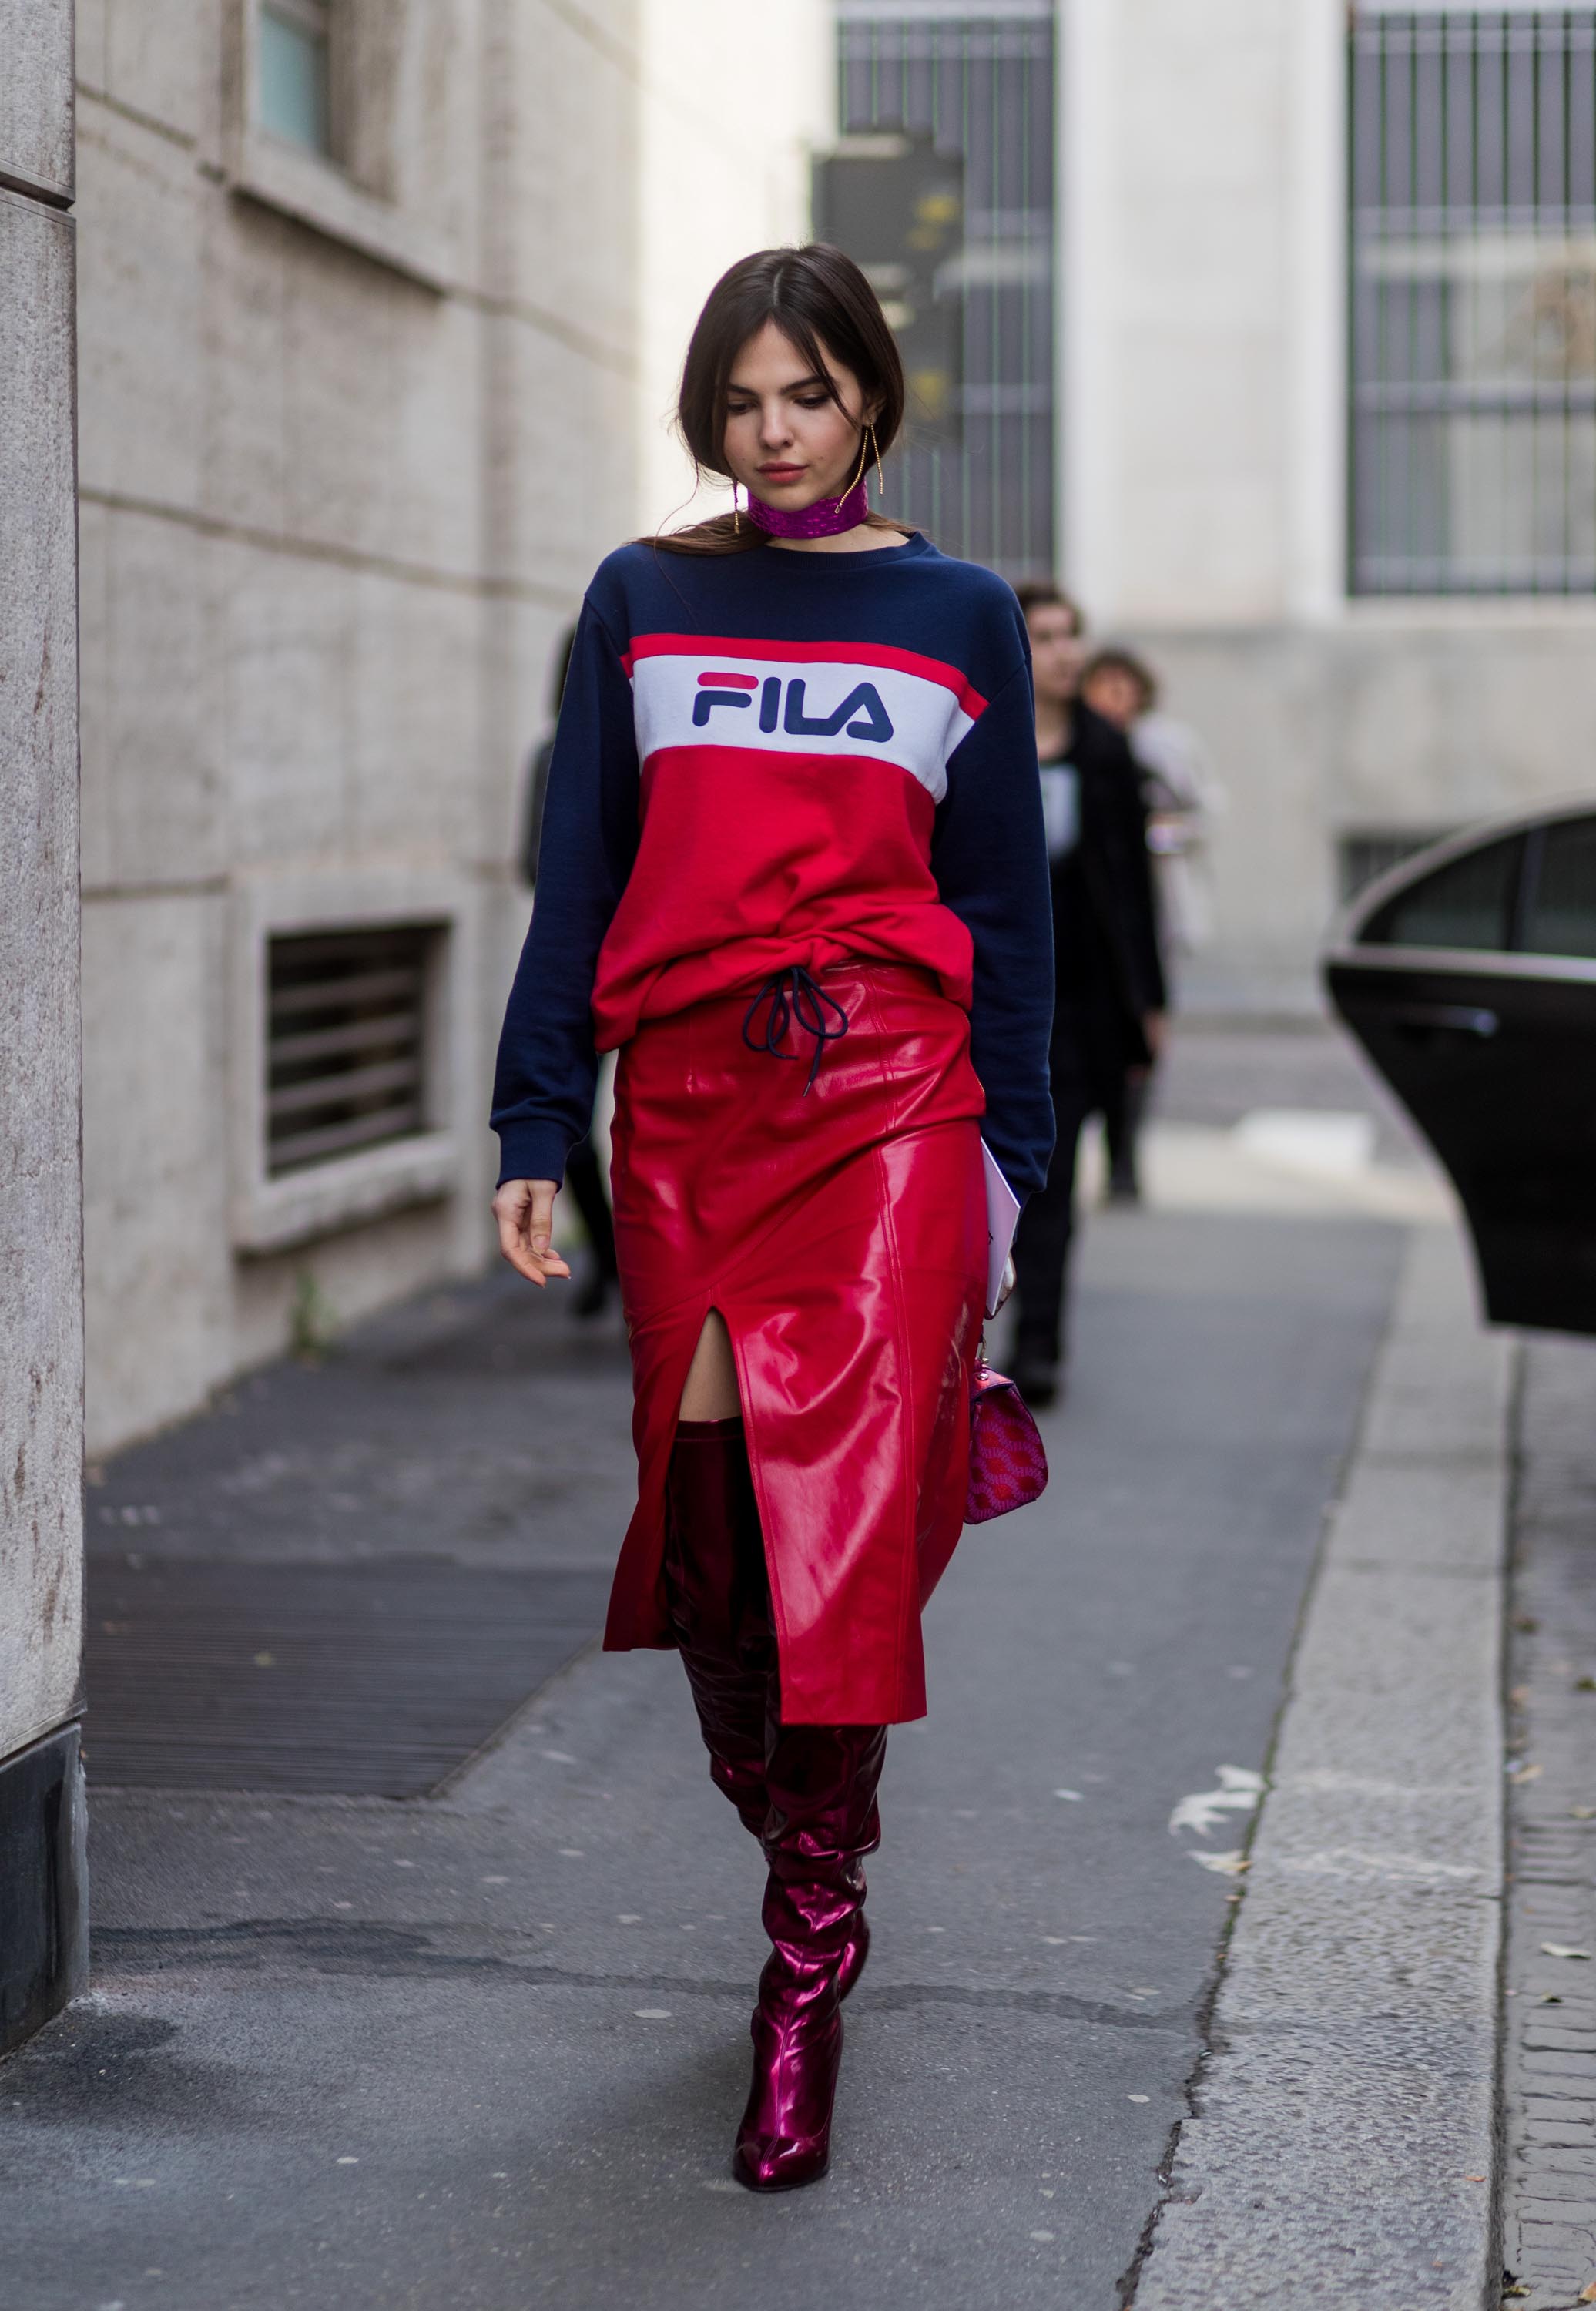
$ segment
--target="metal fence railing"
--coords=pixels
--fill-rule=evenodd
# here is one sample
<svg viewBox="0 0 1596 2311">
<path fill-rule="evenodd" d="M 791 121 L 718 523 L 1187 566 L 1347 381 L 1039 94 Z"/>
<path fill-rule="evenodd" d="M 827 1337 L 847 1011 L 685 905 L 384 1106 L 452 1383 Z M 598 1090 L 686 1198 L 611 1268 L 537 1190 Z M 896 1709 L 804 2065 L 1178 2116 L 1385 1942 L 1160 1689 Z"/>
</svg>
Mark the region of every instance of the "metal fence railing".
<svg viewBox="0 0 1596 2311">
<path fill-rule="evenodd" d="M 924 528 L 946 552 L 988 563 L 1016 582 L 1054 573 L 1054 24 L 1051 0 L 1012 0 L 1008 6 L 869 5 L 843 0 L 839 11 L 840 125 L 845 135 L 887 132 L 931 136 L 937 151 L 963 160 L 964 207 L 963 249 L 943 269 L 938 293 L 958 302 L 957 438 L 909 442 L 886 461 L 885 510 Z"/>
<path fill-rule="evenodd" d="M 1355 0 L 1350 36 L 1350 586 L 1355 594 L 1574 594 L 1596 590 L 1596 6 L 1391 7 Z"/>
</svg>

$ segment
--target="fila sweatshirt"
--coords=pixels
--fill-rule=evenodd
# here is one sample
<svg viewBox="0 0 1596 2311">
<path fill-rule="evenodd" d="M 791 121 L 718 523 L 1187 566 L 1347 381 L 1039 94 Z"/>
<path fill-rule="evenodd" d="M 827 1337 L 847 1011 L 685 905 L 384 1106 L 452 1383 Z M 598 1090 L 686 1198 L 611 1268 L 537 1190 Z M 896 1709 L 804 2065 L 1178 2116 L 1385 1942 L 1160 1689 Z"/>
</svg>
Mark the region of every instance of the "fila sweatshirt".
<svg viewBox="0 0 1596 2311">
<path fill-rule="evenodd" d="M 755 990 L 777 970 L 868 957 L 923 967 L 972 1017 L 972 1060 L 987 1098 L 982 1137 L 1020 1198 L 1043 1184 L 1054 1135 L 1047 1064 L 1055 970 L 1026 629 L 1011 589 L 988 570 L 945 556 L 918 532 L 901 546 L 837 554 L 764 546 L 737 556 L 690 557 L 633 543 L 607 556 L 589 590 L 579 625 L 550 766 L 536 902 L 501 1035 L 492 1121 L 501 1142 L 501 1178 L 562 1178 L 568 1149 L 589 1129 L 598 1052 L 620 1046 L 644 1023 L 717 996 Z"/>
</svg>

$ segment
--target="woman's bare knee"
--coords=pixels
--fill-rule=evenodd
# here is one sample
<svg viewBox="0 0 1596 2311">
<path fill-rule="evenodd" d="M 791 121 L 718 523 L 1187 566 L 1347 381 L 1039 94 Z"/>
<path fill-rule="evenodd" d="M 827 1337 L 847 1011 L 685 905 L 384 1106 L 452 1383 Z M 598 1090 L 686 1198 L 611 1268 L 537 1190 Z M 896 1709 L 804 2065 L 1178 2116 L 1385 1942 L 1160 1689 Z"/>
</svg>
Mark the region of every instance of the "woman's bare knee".
<svg viewBox="0 0 1596 2311">
<path fill-rule="evenodd" d="M 711 1310 L 699 1338 L 681 1399 L 679 1418 L 699 1421 L 731 1418 L 740 1415 L 741 1406 L 735 1364 L 728 1328 L 719 1312 Z"/>
</svg>

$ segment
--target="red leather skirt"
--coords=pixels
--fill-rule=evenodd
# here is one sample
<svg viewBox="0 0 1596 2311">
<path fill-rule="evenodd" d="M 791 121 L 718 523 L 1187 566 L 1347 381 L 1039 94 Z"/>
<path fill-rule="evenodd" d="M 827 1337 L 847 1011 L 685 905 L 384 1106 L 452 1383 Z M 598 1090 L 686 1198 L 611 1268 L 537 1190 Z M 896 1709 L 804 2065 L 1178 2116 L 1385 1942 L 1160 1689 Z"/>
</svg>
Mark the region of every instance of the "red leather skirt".
<svg viewBox="0 0 1596 2311">
<path fill-rule="evenodd" d="M 662 1580 L 665 1482 L 682 1390 L 708 1312 L 719 1309 L 732 1338 L 775 1610 L 783 1722 L 885 1724 L 923 1715 L 926 1704 L 920 1616 L 962 1532 L 967 1478 L 969 1371 L 980 1338 L 988 1239 L 978 1128 L 984 1099 L 969 1059 L 969 1019 L 925 972 L 864 961 L 824 972 L 819 983 L 848 1016 L 847 1033 L 827 1043 L 808 1092 L 812 1040 L 793 1027 L 774 1053 L 744 1042 L 748 995 L 718 999 L 645 1025 L 620 1053 L 613 1140 L 616 1246 L 634 1370 L 639 1498 L 616 1570 L 604 1644 L 612 1650 L 673 1644 Z"/>
</svg>

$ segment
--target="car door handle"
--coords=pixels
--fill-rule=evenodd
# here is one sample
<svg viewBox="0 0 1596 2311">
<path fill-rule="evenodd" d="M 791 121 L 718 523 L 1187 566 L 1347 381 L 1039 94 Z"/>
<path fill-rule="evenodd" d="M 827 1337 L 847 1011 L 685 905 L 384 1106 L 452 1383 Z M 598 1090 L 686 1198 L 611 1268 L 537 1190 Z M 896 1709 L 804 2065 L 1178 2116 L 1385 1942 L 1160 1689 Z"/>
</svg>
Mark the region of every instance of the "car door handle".
<svg viewBox="0 0 1596 2311">
<path fill-rule="evenodd" d="M 1389 1016 L 1394 1026 L 1421 1030 L 1443 1030 L 1486 1040 L 1496 1035 L 1500 1023 L 1496 1013 L 1487 1008 L 1446 1004 L 1410 1004 L 1395 1007 Z"/>
</svg>

